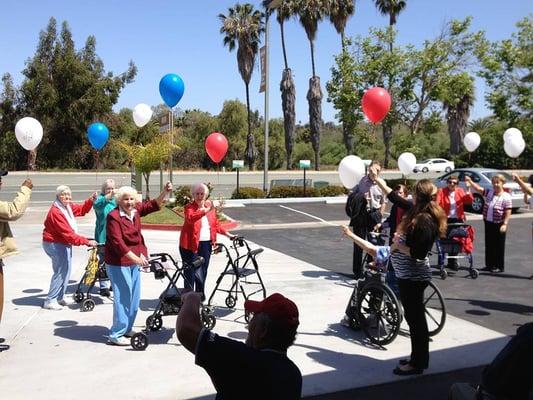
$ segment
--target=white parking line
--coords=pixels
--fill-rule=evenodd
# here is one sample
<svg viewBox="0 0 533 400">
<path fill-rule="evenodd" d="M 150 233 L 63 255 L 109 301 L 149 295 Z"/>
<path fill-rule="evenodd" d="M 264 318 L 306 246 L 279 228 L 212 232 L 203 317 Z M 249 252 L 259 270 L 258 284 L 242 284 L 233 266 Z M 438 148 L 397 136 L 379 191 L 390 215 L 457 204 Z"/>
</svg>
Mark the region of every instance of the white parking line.
<svg viewBox="0 0 533 400">
<path fill-rule="evenodd" d="M 324 223 L 328 225 L 335 226 L 340 226 L 340 225 L 333 223 L 332 223 L 321 218 L 302 211 L 297 210 L 283 205 L 278 205 L 282 208 L 296 212 L 307 216 L 311 218 L 315 219 Z"/>
</svg>

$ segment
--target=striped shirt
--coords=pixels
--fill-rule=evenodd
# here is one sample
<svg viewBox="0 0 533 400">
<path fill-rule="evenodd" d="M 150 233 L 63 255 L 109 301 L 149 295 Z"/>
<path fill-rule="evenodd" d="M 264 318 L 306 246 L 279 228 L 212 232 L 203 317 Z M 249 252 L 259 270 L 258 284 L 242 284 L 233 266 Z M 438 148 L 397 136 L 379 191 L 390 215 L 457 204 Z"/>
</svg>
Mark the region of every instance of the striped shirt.
<svg viewBox="0 0 533 400">
<path fill-rule="evenodd" d="M 505 213 L 505 210 L 512 208 L 512 199 L 510 194 L 506 192 L 502 191 L 499 195 L 495 195 L 494 191 L 491 189 L 485 189 L 483 192 L 484 201 L 483 216 L 484 220 L 498 224 L 503 222 Z"/>
<path fill-rule="evenodd" d="M 432 276 L 429 259 L 428 256 L 421 260 L 415 259 L 401 252 L 397 251 L 391 254 L 391 260 L 395 275 L 399 279 L 415 281 L 430 281 Z"/>
</svg>

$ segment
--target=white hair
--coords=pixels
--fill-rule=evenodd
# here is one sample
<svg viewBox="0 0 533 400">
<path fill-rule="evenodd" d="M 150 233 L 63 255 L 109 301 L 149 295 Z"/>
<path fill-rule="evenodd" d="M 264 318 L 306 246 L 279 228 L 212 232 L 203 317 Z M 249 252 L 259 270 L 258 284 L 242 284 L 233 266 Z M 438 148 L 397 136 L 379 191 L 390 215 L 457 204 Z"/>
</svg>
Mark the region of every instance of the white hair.
<svg viewBox="0 0 533 400">
<path fill-rule="evenodd" d="M 112 186 L 114 189 L 115 185 L 115 181 L 112 179 L 106 179 L 102 184 L 101 189 L 101 193 L 104 194 L 108 186 Z"/>
<path fill-rule="evenodd" d="M 127 196 L 131 196 L 135 198 L 137 198 L 137 196 L 138 192 L 133 188 L 129 186 L 121 186 L 115 193 L 115 197 L 117 201 L 120 201 L 123 197 Z"/>
<path fill-rule="evenodd" d="M 69 186 L 65 185 L 59 185 L 56 189 L 56 196 L 58 196 L 65 192 L 67 192 L 71 193 L 71 190 Z"/>
<path fill-rule="evenodd" d="M 191 189 L 193 194 L 198 190 L 202 188 L 204 190 L 206 197 L 209 195 L 209 188 L 203 183 L 197 183 L 193 185 Z"/>
</svg>

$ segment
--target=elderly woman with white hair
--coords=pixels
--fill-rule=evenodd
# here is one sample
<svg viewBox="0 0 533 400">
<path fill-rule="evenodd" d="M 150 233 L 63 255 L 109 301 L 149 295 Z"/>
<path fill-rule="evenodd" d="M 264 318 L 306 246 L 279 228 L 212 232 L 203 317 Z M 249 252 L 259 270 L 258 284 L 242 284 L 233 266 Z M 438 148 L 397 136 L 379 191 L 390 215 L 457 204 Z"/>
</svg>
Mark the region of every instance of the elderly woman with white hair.
<svg viewBox="0 0 533 400">
<path fill-rule="evenodd" d="M 138 201 L 136 190 L 128 186 L 124 186 L 118 189 L 115 195 L 118 206 L 107 215 L 105 255 L 106 269 L 111 282 L 114 294 L 113 307 L 113 323 L 110 329 L 108 344 L 123 346 L 129 345 L 127 338 L 133 335 L 133 327 L 140 302 L 140 267 L 148 267 L 148 252 L 141 231 L 141 217 L 159 210 L 166 195 L 172 191 L 172 184 L 168 181 L 164 189 L 157 198 L 143 202 Z"/>
<path fill-rule="evenodd" d="M 65 300 L 65 295 L 71 272 L 72 252 L 72 246 L 78 246 L 83 245 L 96 247 L 97 242 L 79 234 L 76 218 L 87 214 L 92 208 L 93 202 L 96 197 L 96 192 L 82 204 L 73 203 L 71 189 L 65 185 L 59 185 L 56 190 L 56 198 L 51 207 L 44 222 L 43 239 L 42 246 L 47 255 L 51 258 L 52 262 L 53 273 L 48 294 L 43 304 L 43 308 L 51 310 L 61 310 L 64 306 L 70 304 Z"/>
<path fill-rule="evenodd" d="M 214 202 L 207 200 L 209 193 L 208 187 L 202 183 L 198 183 L 192 186 L 192 191 L 193 201 L 184 207 L 184 221 L 180 236 L 179 250 L 183 263 L 190 265 L 199 256 L 204 258 L 204 262 L 197 272 L 191 269 L 186 269 L 184 273 L 185 277 L 185 287 L 193 289 L 202 294 L 202 300 L 205 300 L 205 284 L 212 247 L 216 242 L 217 232 L 231 238 L 235 237 L 228 232 L 219 224 L 216 214 L 216 205 Z"/>
</svg>

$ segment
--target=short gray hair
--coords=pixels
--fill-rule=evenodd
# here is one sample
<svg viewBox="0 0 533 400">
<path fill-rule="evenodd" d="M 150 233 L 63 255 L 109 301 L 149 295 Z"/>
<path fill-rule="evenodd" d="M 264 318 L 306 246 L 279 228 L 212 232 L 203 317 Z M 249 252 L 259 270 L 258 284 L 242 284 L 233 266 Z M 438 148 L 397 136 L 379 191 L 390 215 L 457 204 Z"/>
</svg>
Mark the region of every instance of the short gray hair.
<svg viewBox="0 0 533 400">
<path fill-rule="evenodd" d="M 204 189 L 206 196 L 209 195 L 209 190 L 208 186 L 203 183 L 197 183 L 193 185 L 191 189 L 193 196 L 195 192 L 201 188 Z"/>
<path fill-rule="evenodd" d="M 71 194 L 71 190 L 69 186 L 65 185 L 59 185 L 56 189 L 56 196 L 58 196 L 62 194 L 64 192 L 70 192 Z"/>
<path fill-rule="evenodd" d="M 111 185 L 114 187 L 115 187 L 115 181 L 112 179 L 106 179 L 102 184 L 101 189 L 101 193 L 104 194 L 107 187 Z"/>
<path fill-rule="evenodd" d="M 135 198 L 137 198 L 138 191 L 130 186 L 121 186 L 115 193 L 115 197 L 117 201 L 121 200 L 124 196 L 131 196 Z"/>
</svg>

